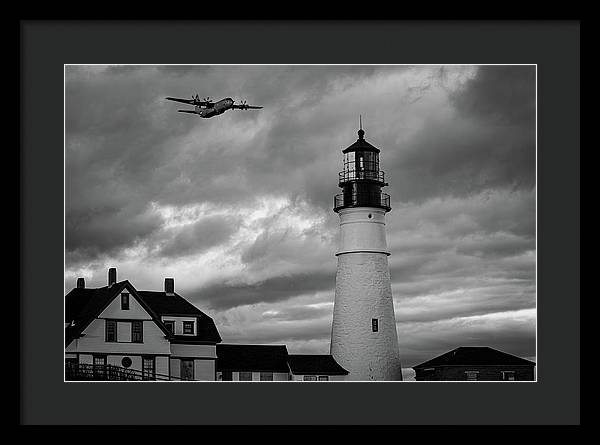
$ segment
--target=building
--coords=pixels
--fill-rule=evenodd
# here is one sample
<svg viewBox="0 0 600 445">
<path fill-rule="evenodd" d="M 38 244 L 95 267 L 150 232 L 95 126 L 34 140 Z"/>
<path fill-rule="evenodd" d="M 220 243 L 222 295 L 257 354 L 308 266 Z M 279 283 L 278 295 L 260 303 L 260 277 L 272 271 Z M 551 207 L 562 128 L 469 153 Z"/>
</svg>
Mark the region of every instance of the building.
<svg viewBox="0 0 600 445">
<path fill-rule="evenodd" d="M 297 381 L 344 381 L 349 372 L 340 366 L 331 355 L 292 354 L 288 356 L 288 361 L 290 369 L 290 380 Z"/>
<path fill-rule="evenodd" d="M 344 380 L 349 373 L 337 363 L 331 355 L 317 355 L 289 354 L 285 345 L 253 345 L 231 344 L 218 344 L 217 349 L 217 380 L 222 381 L 335 381 Z"/>
<path fill-rule="evenodd" d="M 109 269 L 107 286 L 99 288 L 86 288 L 84 278 L 78 278 L 77 286 L 65 296 L 65 380 L 126 380 L 265 381 L 309 381 L 338 380 L 348 374 L 330 355 L 312 356 L 289 355 L 285 345 L 254 345 L 224 344 L 212 319 L 174 291 L 174 279 L 166 277 L 164 291 L 138 291 L 128 280 L 117 282 L 116 268 Z"/>
<path fill-rule="evenodd" d="M 338 258 L 333 319 L 330 350 L 331 354 L 342 367 L 349 371 L 348 380 L 402 380 L 401 367 L 388 263 L 389 251 L 386 244 L 385 215 L 390 209 L 390 196 L 380 190 L 386 185 L 384 172 L 379 169 L 379 150 L 364 139 L 364 130 L 360 127 L 357 141 L 343 151 L 343 170 L 339 174 L 339 184 L 343 192 L 334 197 L 334 211 L 338 213 L 340 221 L 340 246 L 336 254 Z"/>
<path fill-rule="evenodd" d="M 534 371 L 535 363 L 525 359 L 488 347 L 459 347 L 446 353 L 413 367 L 416 381 L 535 381 Z"/>
<path fill-rule="evenodd" d="M 287 381 L 289 376 L 288 355 L 287 349 L 285 345 L 252 345 L 230 344 L 220 344 L 217 349 L 217 380 L 222 381 Z"/>
<path fill-rule="evenodd" d="M 107 286 L 94 289 L 87 289 L 83 278 L 78 279 L 76 287 L 65 296 L 65 341 L 66 379 L 81 380 L 211 380 L 215 380 L 216 345 L 221 342 L 221 338 L 212 319 L 174 291 L 174 279 L 166 278 L 163 292 L 138 291 L 128 280 L 117 282 L 116 269 L 110 268 Z"/>
</svg>

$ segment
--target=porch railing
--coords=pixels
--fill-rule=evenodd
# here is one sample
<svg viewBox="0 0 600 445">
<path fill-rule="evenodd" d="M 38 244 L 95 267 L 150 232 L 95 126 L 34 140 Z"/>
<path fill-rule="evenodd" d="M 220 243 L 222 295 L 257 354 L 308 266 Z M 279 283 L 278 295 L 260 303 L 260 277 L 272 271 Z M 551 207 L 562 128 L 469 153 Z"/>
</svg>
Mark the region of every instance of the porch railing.
<svg viewBox="0 0 600 445">
<path fill-rule="evenodd" d="M 109 364 L 103 365 L 99 365 L 79 363 L 66 363 L 65 368 L 65 381 L 145 381 L 143 380 L 156 381 L 183 380 L 176 377 L 163 374 L 144 372 L 141 371 Z"/>
</svg>

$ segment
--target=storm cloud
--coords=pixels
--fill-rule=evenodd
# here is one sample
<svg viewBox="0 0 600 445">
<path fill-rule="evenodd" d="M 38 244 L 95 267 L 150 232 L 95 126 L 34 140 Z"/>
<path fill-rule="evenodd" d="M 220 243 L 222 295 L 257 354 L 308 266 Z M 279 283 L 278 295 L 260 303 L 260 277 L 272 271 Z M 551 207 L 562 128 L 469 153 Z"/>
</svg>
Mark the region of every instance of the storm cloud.
<svg viewBox="0 0 600 445">
<path fill-rule="evenodd" d="M 139 290 L 161 289 L 164 276 L 174 277 L 177 291 L 214 317 L 225 342 L 287 344 L 289 352 L 328 353 L 335 282 L 338 219 L 332 208 L 341 162 L 341 151 L 356 140 L 360 113 L 368 141 L 381 149 L 381 166 L 390 185 L 392 211 L 386 217 L 392 285 L 403 366 L 408 367 L 458 346 L 481 344 L 535 359 L 536 145 L 535 66 L 343 66 L 104 66 L 66 65 L 65 74 L 65 292 L 72 288 L 77 277 L 84 276 L 89 286 L 104 286 L 108 267 L 118 267 L 119 279 L 129 279 Z M 265 107 L 257 111 L 231 111 L 210 119 L 175 112 L 187 106 L 163 100 L 168 96 L 187 97 L 196 94 L 217 100 L 227 96 Z"/>
</svg>

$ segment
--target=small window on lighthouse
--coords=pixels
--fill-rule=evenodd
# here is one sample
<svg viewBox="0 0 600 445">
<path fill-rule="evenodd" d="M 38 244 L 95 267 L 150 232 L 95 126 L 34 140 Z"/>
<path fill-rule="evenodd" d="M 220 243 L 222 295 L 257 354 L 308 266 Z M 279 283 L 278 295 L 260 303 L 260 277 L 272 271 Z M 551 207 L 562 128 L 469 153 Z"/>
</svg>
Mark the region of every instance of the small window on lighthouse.
<svg viewBox="0 0 600 445">
<path fill-rule="evenodd" d="M 378 332 L 378 319 L 372 319 L 372 331 L 374 332 Z"/>
</svg>

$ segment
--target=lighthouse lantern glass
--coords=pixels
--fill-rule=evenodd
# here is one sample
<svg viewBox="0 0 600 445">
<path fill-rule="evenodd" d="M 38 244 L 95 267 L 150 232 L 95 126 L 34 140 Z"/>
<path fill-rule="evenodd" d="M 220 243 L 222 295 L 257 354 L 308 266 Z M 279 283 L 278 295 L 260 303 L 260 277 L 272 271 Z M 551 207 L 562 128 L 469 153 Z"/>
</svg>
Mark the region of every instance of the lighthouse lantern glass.
<svg viewBox="0 0 600 445">
<path fill-rule="evenodd" d="M 378 153 L 369 151 L 359 151 L 355 152 L 349 152 L 344 155 L 344 177 L 349 180 L 356 179 L 365 179 L 378 180 L 379 176 L 379 158 Z"/>
</svg>

